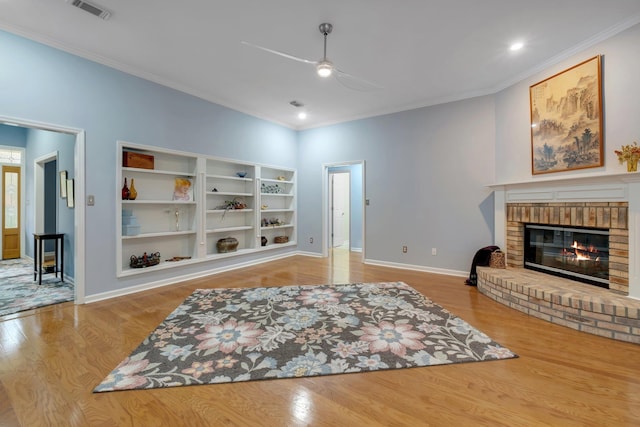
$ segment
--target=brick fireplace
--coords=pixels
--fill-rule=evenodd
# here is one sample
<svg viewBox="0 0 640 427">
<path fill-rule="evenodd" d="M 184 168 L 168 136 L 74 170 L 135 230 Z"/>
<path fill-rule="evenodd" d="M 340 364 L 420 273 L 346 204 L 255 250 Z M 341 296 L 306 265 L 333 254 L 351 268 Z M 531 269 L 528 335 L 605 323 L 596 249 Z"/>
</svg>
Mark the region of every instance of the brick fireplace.
<svg viewBox="0 0 640 427">
<path fill-rule="evenodd" d="M 507 269 L 499 269 L 484 267 L 478 267 L 478 290 L 495 301 L 534 317 L 577 330 L 619 340 L 640 344 L 640 174 L 618 173 L 585 173 L 566 177 L 552 176 L 488 186 L 493 190 L 495 235 L 494 244 L 501 247 L 506 253 Z M 525 260 L 525 224 L 536 224 L 542 227 L 593 228 L 609 232 L 609 268 L 608 289 L 524 268 Z"/>
<path fill-rule="evenodd" d="M 506 239 L 507 265 L 511 267 L 524 267 L 524 224 L 536 224 L 598 228 L 609 231 L 609 289 L 628 296 L 629 290 L 629 240 L 628 217 L 628 202 L 564 202 L 542 203 L 522 202 L 524 203 L 506 203 Z"/>
</svg>

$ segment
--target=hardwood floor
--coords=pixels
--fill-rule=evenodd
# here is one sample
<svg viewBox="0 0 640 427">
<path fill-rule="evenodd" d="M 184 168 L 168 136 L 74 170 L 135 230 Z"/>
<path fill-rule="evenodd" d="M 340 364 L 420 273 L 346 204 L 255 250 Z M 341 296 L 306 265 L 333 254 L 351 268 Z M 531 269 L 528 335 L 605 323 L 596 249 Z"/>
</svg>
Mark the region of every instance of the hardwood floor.
<svg viewBox="0 0 640 427">
<path fill-rule="evenodd" d="M 299 256 L 80 307 L 67 303 L 0 320 L 0 426 L 309 426 L 468 426 L 472 425 L 511 426 L 638 426 L 640 421 L 640 346 L 606 339 L 542 321 L 506 307 L 478 293 L 476 288 L 465 286 L 462 278 L 360 264 L 359 254 L 342 254 L 326 260 Z M 213 287 L 247 287 L 381 281 L 403 281 L 475 326 L 520 356 L 516 359 L 333 376 L 92 394 L 92 389 L 195 289 Z"/>
</svg>

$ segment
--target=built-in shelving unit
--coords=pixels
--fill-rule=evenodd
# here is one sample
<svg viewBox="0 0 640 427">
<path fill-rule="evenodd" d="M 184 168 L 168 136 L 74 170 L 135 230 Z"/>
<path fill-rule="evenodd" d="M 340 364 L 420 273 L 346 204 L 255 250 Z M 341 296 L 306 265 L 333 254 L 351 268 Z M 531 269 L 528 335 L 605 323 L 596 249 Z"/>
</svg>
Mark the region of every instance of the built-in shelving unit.
<svg viewBox="0 0 640 427">
<path fill-rule="evenodd" d="M 228 238 L 234 238 L 238 240 L 238 251 L 256 248 L 256 221 L 255 217 L 256 189 L 256 166 L 251 164 L 209 158 L 205 160 L 206 168 L 206 192 L 206 214 L 205 218 L 206 246 L 206 253 L 208 257 L 215 257 L 220 255 L 216 245 L 218 240 Z"/>
<path fill-rule="evenodd" d="M 117 213 L 119 219 L 117 223 L 118 276 L 124 276 L 197 262 L 228 257 L 296 244 L 296 205 L 295 170 L 175 151 L 119 141 L 118 146 L 118 165 L 123 165 L 124 153 L 131 152 L 153 157 L 153 168 L 119 166 L 117 176 Z M 162 254 L 160 264 L 142 268 L 130 268 L 130 257 L 156 253 Z M 191 184 L 188 200 L 174 200 L 174 190 L 180 180 L 187 180 Z M 234 237 L 238 242 L 237 250 L 230 252 L 218 252 L 217 241 Z M 125 177 L 129 186 L 134 183 L 138 195 L 135 200 L 122 200 L 121 191 Z"/>
<path fill-rule="evenodd" d="M 261 177 L 259 182 L 260 202 L 260 230 L 261 244 L 266 238 L 266 248 L 272 245 L 285 244 L 292 244 L 295 240 L 296 231 L 295 184 L 295 172 L 281 169 L 276 169 L 269 167 L 261 167 L 260 172 Z M 277 238 L 285 238 L 289 241 L 285 243 L 276 243 Z"/>
</svg>

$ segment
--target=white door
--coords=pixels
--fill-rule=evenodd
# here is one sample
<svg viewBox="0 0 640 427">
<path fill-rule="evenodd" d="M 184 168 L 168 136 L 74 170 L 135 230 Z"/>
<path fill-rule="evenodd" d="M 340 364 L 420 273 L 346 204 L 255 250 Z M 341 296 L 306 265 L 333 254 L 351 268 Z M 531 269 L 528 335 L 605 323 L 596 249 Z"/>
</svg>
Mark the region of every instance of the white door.
<svg viewBox="0 0 640 427">
<path fill-rule="evenodd" d="M 337 172 L 330 175 L 331 189 L 331 223 L 332 247 L 338 247 L 345 246 L 349 249 L 350 223 L 350 172 Z"/>
</svg>

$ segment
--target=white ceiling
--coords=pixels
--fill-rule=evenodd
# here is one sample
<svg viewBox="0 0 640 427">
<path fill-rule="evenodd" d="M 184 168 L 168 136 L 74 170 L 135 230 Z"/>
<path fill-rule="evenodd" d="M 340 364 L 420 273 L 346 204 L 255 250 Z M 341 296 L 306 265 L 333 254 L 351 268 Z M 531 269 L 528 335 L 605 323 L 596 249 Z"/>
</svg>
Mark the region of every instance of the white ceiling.
<svg viewBox="0 0 640 427">
<path fill-rule="evenodd" d="M 302 129 L 451 101 L 496 92 L 640 21 L 640 0 L 360 0 L 88 0 L 112 12 L 110 19 L 102 20 L 72 6 L 66 0 L 0 0 L 0 28 L 222 105 L 296 129 Z M 383 86 L 380 90 L 360 91 L 347 88 L 334 79 L 324 80 L 317 76 L 312 65 L 297 62 L 244 45 L 245 41 L 313 60 L 322 59 L 323 38 L 317 27 L 322 22 L 333 23 L 334 29 L 328 40 L 328 56 L 340 70 Z M 288 103 L 293 100 L 304 103 L 309 117 L 303 122 L 296 118 L 297 109 Z M 516 53 L 509 51 L 509 44 L 520 39 L 527 45 Z"/>
</svg>

